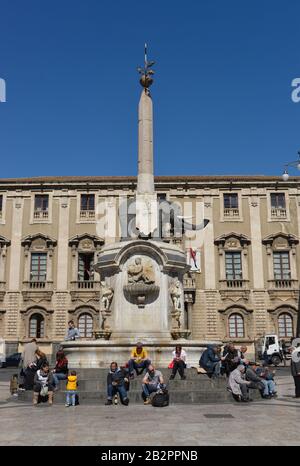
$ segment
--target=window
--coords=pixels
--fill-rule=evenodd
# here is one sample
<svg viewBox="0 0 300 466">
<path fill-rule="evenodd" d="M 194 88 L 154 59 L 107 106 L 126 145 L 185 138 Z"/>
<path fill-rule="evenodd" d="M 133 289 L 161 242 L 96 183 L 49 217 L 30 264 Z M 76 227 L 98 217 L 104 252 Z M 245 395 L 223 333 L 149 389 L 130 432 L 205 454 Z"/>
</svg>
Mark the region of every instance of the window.
<svg viewBox="0 0 300 466">
<path fill-rule="evenodd" d="M 48 215 L 49 197 L 48 195 L 35 195 L 34 202 L 34 219 L 48 219 Z"/>
<path fill-rule="evenodd" d="M 271 217 L 286 217 L 286 206 L 285 193 L 271 193 Z"/>
<path fill-rule="evenodd" d="M 87 313 L 85 313 L 80 315 L 78 322 L 78 326 L 79 332 L 81 337 L 88 338 L 92 337 L 93 335 L 93 319 L 91 315 Z"/>
<path fill-rule="evenodd" d="M 47 254 L 45 253 L 32 253 L 31 256 L 31 267 L 30 280 L 33 282 L 45 282 L 46 280 L 47 266 Z"/>
<path fill-rule="evenodd" d="M 273 252 L 273 261 L 274 279 L 277 280 L 291 280 L 290 267 L 289 252 Z"/>
<path fill-rule="evenodd" d="M 94 254 L 79 253 L 78 258 L 78 280 L 81 281 L 89 281 L 93 280 L 93 267 L 92 269 L 94 258 Z"/>
<path fill-rule="evenodd" d="M 32 338 L 43 338 L 44 336 L 44 319 L 42 315 L 38 313 L 34 313 L 30 318 L 29 325 L 29 337 Z"/>
<path fill-rule="evenodd" d="M 238 194 L 236 193 L 231 193 L 229 194 L 225 194 L 223 195 L 224 209 L 224 216 L 226 217 L 230 217 L 239 216 L 238 196 Z"/>
<path fill-rule="evenodd" d="M 226 276 L 226 280 L 242 280 L 242 270 L 241 257 L 241 253 L 239 252 L 225 252 L 225 260 Z"/>
<path fill-rule="evenodd" d="M 85 220 L 94 219 L 95 217 L 95 195 L 93 194 L 82 194 L 80 200 L 80 219 Z"/>
<path fill-rule="evenodd" d="M 279 337 L 283 338 L 288 337 L 293 337 L 293 320 L 290 314 L 286 313 L 282 313 L 278 318 L 278 333 Z"/>
<path fill-rule="evenodd" d="M 81 211 L 85 211 L 87 210 L 94 211 L 95 209 L 95 195 L 93 194 L 82 194 L 81 197 Z"/>
<path fill-rule="evenodd" d="M 2 218 L 3 206 L 3 195 L 0 195 L 0 218 Z"/>
<path fill-rule="evenodd" d="M 273 208 L 280 209 L 284 209 L 286 208 L 285 197 L 285 193 L 271 193 L 271 207 Z"/>
<path fill-rule="evenodd" d="M 238 194 L 234 193 L 229 193 L 231 194 L 224 194 L 224 209 L 238 209 Z"/>
<path fill-rule="evenodd" d="M 229 337 L 232 338 L 242 338 L 245 336 L 244 327 L 244 322 L 243 317 L 239 314 L 232 314 L 229 318 Z"/>
</svg>

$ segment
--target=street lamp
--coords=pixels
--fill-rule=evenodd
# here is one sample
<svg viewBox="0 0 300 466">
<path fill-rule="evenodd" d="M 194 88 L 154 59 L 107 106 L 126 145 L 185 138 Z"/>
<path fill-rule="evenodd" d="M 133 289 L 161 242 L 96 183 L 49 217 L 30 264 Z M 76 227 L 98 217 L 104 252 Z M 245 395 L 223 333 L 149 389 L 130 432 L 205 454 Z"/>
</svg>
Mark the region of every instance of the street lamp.
<svg viewBox="0 0 300 466">
<path fill-rule="evenodd" d="M 282 175 L 283 182 L 284 181 L 288 181 L 289 178 L 288 167 L 294 167 L 300 170 L 300 149 L 298 152 L 298 160 L 289 162 L 284 165 L 284 172 Z"/>
<path fill-rule="evenodd" d="M 294 167 L 300 170 L 300 149 L 298 152 L 298 160 L 286 163 L 284 166 L 284 172 L 282 175 L 283 182 L 284 181 L 288 181 L 289 178 L 288 167 Z M 296 337 L 300 337 L 300 289 L 299 287 L 298 298 L 298 311 L 297 320 Z"/>
</svg>

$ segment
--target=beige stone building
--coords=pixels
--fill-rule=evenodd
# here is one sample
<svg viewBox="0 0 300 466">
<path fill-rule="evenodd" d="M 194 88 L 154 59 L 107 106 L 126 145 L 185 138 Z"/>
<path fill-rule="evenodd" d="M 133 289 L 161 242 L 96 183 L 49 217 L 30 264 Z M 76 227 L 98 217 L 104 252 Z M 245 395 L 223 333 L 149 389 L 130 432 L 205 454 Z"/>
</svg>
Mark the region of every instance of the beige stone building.
<svg viewBox="0 0 300 466">
<path fill-rule="evenodd" d="M 183 214 L 190 218 L 204 217 L 210 221 L 205 229 L 195 233 L 193 237 L 176 235 L 170 225 L 170 236 L 165 241 L 175 242 L 184 248 L 192 268 L 184 281 L 185 316 L 191 339 L 233 341 L 238 344 L 252 344 L 257 337 L 273 331 L 281 338 L 291 339 L 296 333 L 299 285 L 300 185 L 298 178 L 291 178 L 285 183 L 279 177 L 223 176 L 180 176 L 174 177 L 155 177 L 156 191 L 160 199 L 175 202 L 181 206 Z M 5 339 L 10 353 L 35 336 L 48 355 L 52 352 L 52 345 L 62 340 L 66 332 L 67 322 L 71 318 L 77 322 L 82 338 L 93 338 L 99 326 L 100 278 L 92 269 L 97 255 L 104 243 L 117 241 L 120 234 L 118 211 L 118 201 L 127 197 L 132 198 L 136 188 L 136 177 L 48 177 L 42 178 L 0 180 L 0 336 Z M 106 207 L 106 216 L 99 204 Z"/>
</svg>

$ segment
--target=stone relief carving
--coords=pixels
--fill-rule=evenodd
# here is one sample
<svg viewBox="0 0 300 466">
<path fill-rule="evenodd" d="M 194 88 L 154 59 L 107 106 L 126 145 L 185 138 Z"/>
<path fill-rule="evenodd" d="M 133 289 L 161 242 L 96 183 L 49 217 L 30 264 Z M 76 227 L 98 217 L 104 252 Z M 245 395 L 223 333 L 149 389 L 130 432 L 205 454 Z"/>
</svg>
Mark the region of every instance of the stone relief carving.
<svg viewBox="0 0 300 466">
<path fill-rule="evenodd" d="M 101 332 L 98 332 L 98 338 L 102 338 L 109 339 L 111 333 L 111 329 L 109 325 L 107 323 L 107 318 L 111 315 L 111 311 L 110 309 L 112 301 L 114 295 L 114 291 L 113 288 L 108 285 L 107 285 L 105 281 L 101 281 L 101 305 L 100 312 L 102 320 L 101 325 Z"/>
<path fill-rule="evenodd" d="M 150 259 L 145 260 L 141 257 L 136 257 L 133 263 L 130 263 L 127 267 L 127 285 L 124 286 L 124 292 L 127 300 L 134 303 L 138 305 L 139 308 L 144 308 L 147 302 L 152 302 L 157 298 L 159 291 L 159 286 L 155 285 L 155 273 Z"/>
<path fill-rule="evenodd" d="M 154 272 L 153 267 L 150 261 L 143 262 L 141 257 L 137 257 L 133 264 L 129 264 L 127 268 L 128 280 L 128 284 L 142 283 L 151 285 L 155 283 L 155 276 Z"/>
<path fill-rule="evenodd" d="M 181 285 L 178 279 L 176 279 L 171 285 L 170 289 L 170 293 L 174 308 L 174 310 L 179 311 L 181 311 L 181 300 L 182 292 Z"/>
<path fill-rule="evenodd" d="M 101 302 L 102 304 L 101 309 L 107 311 L 109 310 L 113 297 L 114 293 L 114 290 L 104 282 L 101 282 Z"/>
<path fill-rule="evenodd" d="M 171 285 L 169 290 L 171 298 L 173 304 L 173 308 L 171 313 L 172 317 L 175 321 L 173 327 L 177 327 L 177 329 L 181 329 L 181 318 L 182 308 L 181 301 L 182 293 L 182 289 L 180 281 L 176 278 Z"/>
</svg>

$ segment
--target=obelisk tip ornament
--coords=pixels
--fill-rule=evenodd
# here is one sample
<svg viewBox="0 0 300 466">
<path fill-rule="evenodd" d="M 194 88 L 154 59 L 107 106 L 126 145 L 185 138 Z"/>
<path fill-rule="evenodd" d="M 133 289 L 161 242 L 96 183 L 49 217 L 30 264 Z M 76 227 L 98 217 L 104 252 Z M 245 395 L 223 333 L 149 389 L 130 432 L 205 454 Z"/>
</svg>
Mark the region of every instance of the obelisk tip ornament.
<svg viewBox="0 0 300 466">
<path fill-rule="evenodd" d="M 146 93 L 149 93 L 149 87 L 152 85 L 154 72 L 151 67 L 156 63 L 153 61 L 148 61 L 147 49 L 147 45 L 145 42 L 144 55 L 144 67 L 140 67 L 139 66 L 138 71 L 141 76 L 140 79 L 140 83 L 143 88 L 144 88 Z"/>
</svg>

